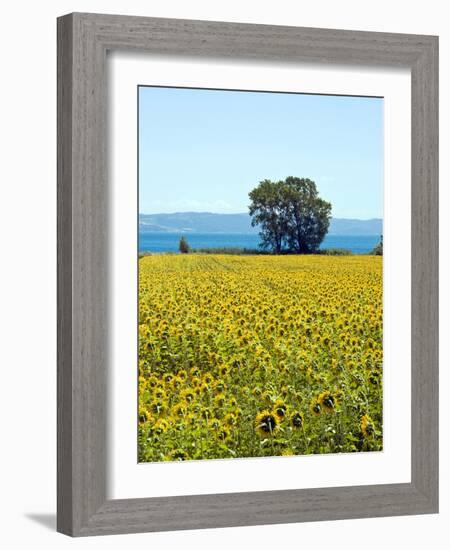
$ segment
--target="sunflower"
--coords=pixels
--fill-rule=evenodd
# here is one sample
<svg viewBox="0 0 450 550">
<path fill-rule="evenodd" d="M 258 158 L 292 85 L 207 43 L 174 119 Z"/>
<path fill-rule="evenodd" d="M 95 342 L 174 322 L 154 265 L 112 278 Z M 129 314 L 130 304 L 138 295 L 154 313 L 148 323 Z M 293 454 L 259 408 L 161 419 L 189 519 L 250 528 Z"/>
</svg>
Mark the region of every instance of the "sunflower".
<svg viewBox="0 0 450 550">
<path fill-rule="evenodd" d="M 272 435 L 278 428 L 278 420 L 275 414 L 271 412 L 267 411 L 263 411 L 258 413 L 255 420 L 255 429 L 259 434 L 263 436 Z"/>
<path fill-rule="evenodd" d="M 216 381 L 215 383 L 214 381 L 213 388 L 215 393 L 218 394 L 223 392 L 225 388 L 225 386 L 224 382 L 220 381 Z"/>
<path fill-rule="evenodd" d="M 183 417 L 185 416 L 187 412 L 187 408 L 186 403 L 182 402 L 179 403 L 173 407 L 172 412 L 174 416 L 179 417 Z"/>
<path fill-rule="evenodd" d="M 225 403 L 226 399 L 225 394 L 221 393 L 218 393 L 215 397 L 214 399 L 216 406 L 221 407 L 223 407 Z"/>
<path fill-rule="evenodd" d="M 210 429 L 218 430 L 221 426 L 220 420 L 216 418 L 212 418 L 208 420 L 208 427 L 212 428 Z"/>
<path fill-rule="evenodd" d="M 173 379 L 174 378 L 172 374 L 171 373 L 167 373 L 163 375 L 163 380 L 165 384 L 170 384 L 170 383 Z"/>
<path fill-rule="evenodd" d="M 281 420 L 285 418 L 287 411 L 287 406 L 282 400 L 278 399 L 275 403 L 273 409 L 274 412 L 280 421 Z"/>
<path fill-rule="evenodd" d="M 164 403 L 161 401 L 153 401 L 150 406 L 151 412 L 157 415 L 161 414 L 165 409 Z"/>
<path fill-rule="evenodd" d="M 262 394 L 262 391 L 260 387 L 259 386 L 255 386 L 252 390 L 252 392 L 253 396 L 258 397 Z"/>
<path fill-rule="evenodd" d="M 328 336 L 324 336 L 323 338 L 322 336 L 321 343 L 324 345 L 322 346 L 328 347 L 330 343 L 330 338 Z"/>
<path fill-rule="evenodd" d="M 147 381 L 147 386 L 151 388 L 156 388 L 159 382 L 157 377 L 153 375 L 149 377 Z"/>
<path fill-rule="evenodd" d="M 273 260 L 269 257 L 209 257 L 194 254 L 185 256 L 156 255 L 143 258 L 139 264 L 139 341 L 138 444 L 140 461 L 151 461 L 296 454 L 302 453 L 307 442 L 310 454 L 374 450 L 381 447 L 382 347 L 382 260 L 368 256 L 343 259 L 287 256 Z M 350 436 L 343 438 L 332 437 L 333 421 L 340 420 L 340 430 Z M 368 401 L 364 406 L 361 391 L 365 387 Z M 216 404 L 215 397 L 220 401 L 225 396 L 224 405 Z"/>
<path fill-rule="evenodd" d="M 195 394 L 194 391 L 188 388 L 187 388 L 180 393 L 180 397 L 184 400 L 188 402 L 192 402 L 195 398 Z"/>
<path fill-rule="evenodd" d="M 160 419 L 156 422 L 154 430 L 158 435 L 160 435 L 165 432 L 166 432 L 169 427 L 169 423 L 164 419 Z"/>
<path fill-rule="evenodd" d="M 299 412 L 294 412 L 291 417 L 291 424 L 293 428 L 301 428 L 303 425 L 303 417 L 301 413 Z"/>
<path fill-rule="evenodd" d="M 225 377 L 229 373 L 230 369 L 229 365 L 225 364 L 224 364 L 220 366 L 219 371 L 220 375 Z"/>
<path fill-rule="evenodd" d="M 322 407 L 324 411 L 329 413 L 334 411 L 337 403 L 337 398 L 332 394 L 328 391 L 323 391 L 318 397 L 318 401 Z"/>
<path fill-rule="evenodd" d="M 201 374 L 201 372 L 199 368 L 197 367 L 192 367 L 189 372 L 192 377 L 199 377 Z M 182 372 L 181 370 L 180 372 Z"/>
<path fill-rule="evenodd" d="M 139 416 L 139 423 L 142 424 L 146 422 L 149 418 L 150 415 L 149 414 L 147 410 L 143 408 L 140 408 L 138 418 Z"/>
<path fill-rule="evenodd" d="M 238 418 L 236 414 L 232 413 L 228 413 L 224 418 L 224 424 L 228 426 L 233 426 L 237 424 L 238 420 Z"/>
<path fill-rule="evenodd" d="M 311 403 L 310 408 L 311 412 L 315 415 L 318 416 L 320 415 L 322 410 L 320 402 L 316 399 Z"/>
<path fill-rule="evenodd" d="M 366 414 L 361 418 L 361 430 L 365 438 L 369 438 L 373 437 L 375 433 L 375 429 L 374 424 L 370 416 Z"/>
<path fill-rule="evenodd" d="M 176 390 L 180 388 L 183 385 L 184 381 L 177 376 L 173 378 L 173 379 L 171 382 L 171 387 Z"/>
<path fill-rule="evenodd" d="M 189 410 L 184 418 L 184 422 L 185 422 L 190 425 L 195 426 L 199 425 L 198 424 L 198 417 L 194 412 L 190 411 Z"/>
<path fill-rule="evenodd" d="M 152 394 L 155 400 L 162 400 L 166 398 L 166 393 L 163 388 L 159 387 L 155 389 L 155 390 Z"/>
<path fill-rule="evenodd" d="M 216 437 L 221 441 L 226 442 L 230 440 L 231 438 L 231 434 L 230 429 L 226 426 L 221 425 L 217 431 L 216 432 Z"/>
<path fill-rule="evenodd" d="M 234 409 L 235 408 L 238 406 L 237 398 L 233 397 L 229 400 L 229 406 Z"/>
<path fill-rule="evenodd" d="M 188 457 L 185 451 L 177 449 L 172 451 L 165 458 L 164 456 L 164 460 L 169 461 L 183 461 L 187 459 Z"/>
</svg>

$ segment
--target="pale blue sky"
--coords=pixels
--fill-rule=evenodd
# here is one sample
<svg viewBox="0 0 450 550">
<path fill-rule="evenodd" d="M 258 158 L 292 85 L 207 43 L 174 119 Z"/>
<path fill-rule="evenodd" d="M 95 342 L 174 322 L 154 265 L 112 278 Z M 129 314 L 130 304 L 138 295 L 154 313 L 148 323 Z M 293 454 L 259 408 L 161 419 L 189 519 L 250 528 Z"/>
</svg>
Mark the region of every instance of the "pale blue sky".
<svg viewBox="0 0 450 550">
<path fill-rule="evenodd" d="M 333 204 L 332 217 L 368 219 L 382 216 L 383 190 L 383 100 L 378 98 L 228 91 L 148 87 L 139 87 L 139 213 L 165 213 L 189 211 L 231 213 L 248 211 L 248 192 L 263 179 L 279 180 L 291 175 L 315 180 L 320 196 Z"/>
</svg>

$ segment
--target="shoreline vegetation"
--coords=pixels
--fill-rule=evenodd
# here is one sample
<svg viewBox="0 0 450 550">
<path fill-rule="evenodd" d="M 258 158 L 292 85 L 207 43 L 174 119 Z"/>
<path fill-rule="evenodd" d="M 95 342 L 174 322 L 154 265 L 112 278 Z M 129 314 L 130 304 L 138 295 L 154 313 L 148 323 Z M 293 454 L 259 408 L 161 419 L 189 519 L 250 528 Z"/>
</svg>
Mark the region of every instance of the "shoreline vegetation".
<svg viewBox="0 0 450 550">
<path fill-rule="evenodd" d="M 139 258 L 155 255 L 177 255 L 186 253 L 191 254 L 200 254 L 209 255 L 213 254 L 226 255 L 257 255 L 280 256 L 301 256 L 303 255 L 289 251 L 283 251 L 277 254 L 271 251 L 237 247 L 209 247 L 205 248 L 193 249 L 189 248 L 188 252 L 183 252 L 167 251 L 163 252 L 141 251 L 139 253 Z M 355 253 L 348 249 L 342 248 L 336 248 L 320 249 L 315 252 L 316 255 L 335 256 L 349 256 L 353 255 L 358 256 L 382 255 L 382 248 L 380 254 L 380 243 L 373 250 L 366 253 Z M 308 256 L 314 255 L 314 254 L 308 254 Z"/>
</svg>

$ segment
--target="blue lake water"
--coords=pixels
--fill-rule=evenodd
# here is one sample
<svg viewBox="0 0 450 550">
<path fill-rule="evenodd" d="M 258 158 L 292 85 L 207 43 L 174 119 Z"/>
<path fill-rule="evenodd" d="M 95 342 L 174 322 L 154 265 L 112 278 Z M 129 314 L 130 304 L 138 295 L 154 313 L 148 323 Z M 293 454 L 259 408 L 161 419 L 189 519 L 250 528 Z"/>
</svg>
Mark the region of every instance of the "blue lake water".
<svg viewBox="0 0 450 550">
<path fill-rule="evenodd" d="M 191 248 L 195 249 L 204 248 L 235 247 L 253 249 L 257 249 L 260 242 L 259 236 L 255 234 L 189 233 L 184 234 Z M 370 252 L 376 245 L 379 241 L 379 235 L 327 235 L 322 243 L 321 248 L 343 248 L 351 250 L 355 254 L 362 254 Z M 153 252 L 157 253 L 166 252 L 177 252 L 180 238 L 182 233 L 156 232 L 139 232 L 139 252 Z"/>
</svg>

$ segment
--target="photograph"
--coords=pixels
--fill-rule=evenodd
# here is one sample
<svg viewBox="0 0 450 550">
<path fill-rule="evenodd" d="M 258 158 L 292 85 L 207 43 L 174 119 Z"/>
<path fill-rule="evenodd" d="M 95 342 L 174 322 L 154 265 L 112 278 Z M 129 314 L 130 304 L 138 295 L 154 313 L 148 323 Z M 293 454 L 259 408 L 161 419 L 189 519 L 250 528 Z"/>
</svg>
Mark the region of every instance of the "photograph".
<svg viewBox="0 0 450 550">
<path fill-rule="evenodd" d="M 138 90 L 138 297 L 137 419 L 138 463 L 371 452 L 383 451 L 383 253 L 384 97 L 330 95 L 293 92 L 210 89 L 139 85 Z"/>
</svg>

